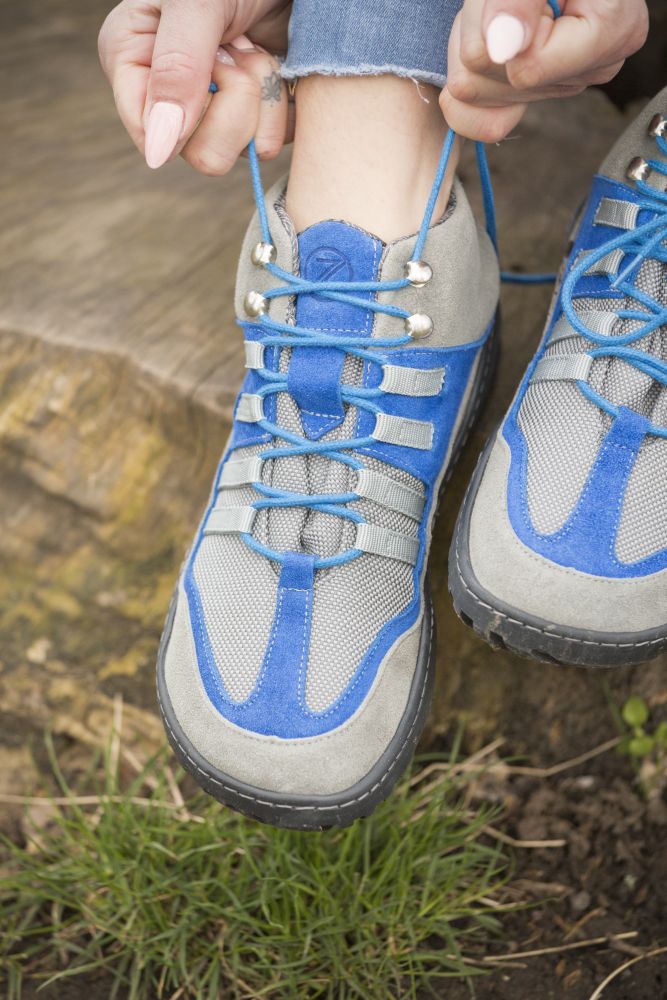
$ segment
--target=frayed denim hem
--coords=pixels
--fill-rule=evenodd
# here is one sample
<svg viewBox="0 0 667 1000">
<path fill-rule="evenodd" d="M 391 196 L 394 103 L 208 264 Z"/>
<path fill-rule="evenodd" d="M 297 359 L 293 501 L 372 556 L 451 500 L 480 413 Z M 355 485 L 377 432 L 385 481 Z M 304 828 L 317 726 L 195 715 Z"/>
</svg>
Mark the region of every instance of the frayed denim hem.
<svg viewBox="0 0 667 1000">
<path fill-rule="evenodd" d="M 290 80 L 312 75 L 351 77 L 391 75 L 410 79 L 417 83 L 430 84 L 442 89 L 445 84 L 446 77 L 442 74 L 426 71 L 422 69 L 391 65 L 358 64 L 349 66 L 317 64 L 308 64 L 304 65 L 283 63 L 281 67 L 281 75 L 283 79 Z"/>
</svg>

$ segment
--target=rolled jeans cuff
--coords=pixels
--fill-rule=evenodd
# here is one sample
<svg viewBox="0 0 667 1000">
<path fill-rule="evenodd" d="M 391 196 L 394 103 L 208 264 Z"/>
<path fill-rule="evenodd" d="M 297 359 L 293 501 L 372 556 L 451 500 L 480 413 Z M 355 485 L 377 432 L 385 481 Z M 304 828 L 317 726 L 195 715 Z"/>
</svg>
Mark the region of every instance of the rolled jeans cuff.
<svg viewBox="0 0 667 1000">
<path fill-rule="evenodd" d="M 307 75 L 358 76 L 389 74 L 443 87 L 447 71 L 447 48 L 452 24 L 464 0 L 411 0 L 410 4 L 396 0 L 294 0 L 290 22 L 288 52 L 281 69 L 283 79 L 293 79 Z"/>
</svg>

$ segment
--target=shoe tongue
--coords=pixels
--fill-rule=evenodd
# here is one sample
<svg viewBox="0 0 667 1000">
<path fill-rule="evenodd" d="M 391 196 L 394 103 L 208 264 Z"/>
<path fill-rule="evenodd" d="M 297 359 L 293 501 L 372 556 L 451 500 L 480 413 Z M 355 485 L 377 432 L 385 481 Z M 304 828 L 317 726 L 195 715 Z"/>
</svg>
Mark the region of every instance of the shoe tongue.
<svg viewBox="0 0 667 1000">
<path fill-rule="evenodd" d="M 376 280 L 383 247 L 382 242 L 365 231 L 342 221 L 329 220 L 312 226 L 298 235 L 298 242 L 301 276 L 311 282 L 323 283 L 334 282 L 359 282 Z M 296 319 L 298 325 L 334 332 L 345 332 L 349 329 L 358 332 L 370 331 L 372 316 L 369 311 L 361 307 L 331 300 L 314 294 L 298 296 Z M 358 293 L 359 298 L 371 298 L 373 293 Z"/>
<path fill-rule="evenodd" d="M 326 221 L 310 227 L 298 237 L 301 277 L 324 287 L 330 283 L 367 282 L 376 280 L 383 245 L 380 241 L 362 230 L 344 222 Z M 341 383 L 344 373 L 345 355 L 334 347 L 308 347 L 293 349 L 289 367 L 288 390 L 300 410 L 303 432 L 309 439 L 316 440 L 342 423 L 345 413 L 341 395 Z M 299 327 L 343 337 L 369 337 L 372 331 L 373 313 L 362 306 L 329 298 L 322 294 L 313 293 L 297 295 L 296 322 Z M 370 301 L 374 292 L 353 292 L 358 299 Z"/>
</svg>

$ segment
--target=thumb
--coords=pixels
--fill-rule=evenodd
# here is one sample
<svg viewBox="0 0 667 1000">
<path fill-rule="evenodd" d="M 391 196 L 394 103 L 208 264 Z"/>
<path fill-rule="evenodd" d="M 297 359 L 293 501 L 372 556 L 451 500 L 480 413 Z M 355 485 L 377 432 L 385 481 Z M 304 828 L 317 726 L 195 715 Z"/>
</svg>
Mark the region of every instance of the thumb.
<svg viewBox="0 0 667 1000">
<path fill-rule="evenodd" d="M 529 47 L 535 39 L 545 8 L 545 0 L 486 0 L 482 14 L 482 30 L 489 58 L 493 63 L 504 65 Z"/>
<path fill-rule="evenodd" d="M 161 167 L 189 137 L 196 127 L 205 104 L 217 50 L 231 13 L 229 3 L 204 3 L 193 5 L 180 0 L 163 0 L 161 15 L 152 56 L 144 115 L 146 163 L 153 168 Z"/>
</svg>

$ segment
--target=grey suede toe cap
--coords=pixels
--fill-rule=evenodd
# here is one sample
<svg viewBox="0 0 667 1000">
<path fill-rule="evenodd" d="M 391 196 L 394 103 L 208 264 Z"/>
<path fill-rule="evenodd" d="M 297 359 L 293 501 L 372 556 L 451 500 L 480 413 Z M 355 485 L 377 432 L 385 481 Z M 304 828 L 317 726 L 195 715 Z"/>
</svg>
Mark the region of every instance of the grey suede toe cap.
<svg viewBox="0 0 667 1000">
<path fill-rule="evenodd" d="M 390 744 L 401 724 L 412 688 L 420 649 L 422 618 L 392 646 L 380 667 L 374 683 L 362 704 L 345 723 L 321 736 L 297 739 L 283 739 L 251 732 L 229 722 L 213 706 L 204 689 L 198 665 L 185 592 L 179 583 L 176 607 L 161 666 L 173 722 L 171 738 L 178 743 L 181 735 L 217 771 L 233 780 L 269 792 L 290 795 L 324 796 L 342 792 L 359 782 L 371 771 Z"/>
</svg>

